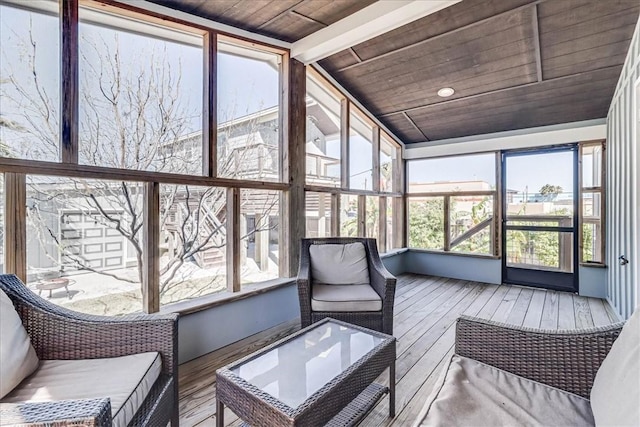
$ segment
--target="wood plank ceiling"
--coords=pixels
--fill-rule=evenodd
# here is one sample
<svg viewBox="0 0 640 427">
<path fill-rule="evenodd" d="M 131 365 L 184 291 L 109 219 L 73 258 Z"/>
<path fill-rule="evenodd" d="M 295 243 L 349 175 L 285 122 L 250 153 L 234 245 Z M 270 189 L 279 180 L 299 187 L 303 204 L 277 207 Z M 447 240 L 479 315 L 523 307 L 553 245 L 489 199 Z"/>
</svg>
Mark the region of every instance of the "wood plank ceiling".
<svg viewBox="0 0 640 427">
<path fill-rule="evenodd" d="M 243 29 L 289 42 L 296 41 L 368 6 L 377 0 L 149 0 L 151 2 Z"/>
<path fill-rule="evenodd" d="M 605 117 L 625 58 L 640 10 L 640 0 L 464 0 L 455 5 L 329 57 L 319 63 L 406 143 L 429 141 Z M 437 90 L 451 86 L 456 93 L 448 98 L 437 97 Z"/>
<path fill-rule="evenodd" d="M 621 70 L 640 11 L 640 0 L 464 0 L 459 3 L 326 58 L 319 64 L 407 144 L 605 117 Z M 298 40 L 371 4 L 376 0 L 149 0 L 159 4 L 290 42 Z M 437 91 L 444 87 L 453 87 L 456 93 L 448 98 L 437 97 Z"/>
</svg>

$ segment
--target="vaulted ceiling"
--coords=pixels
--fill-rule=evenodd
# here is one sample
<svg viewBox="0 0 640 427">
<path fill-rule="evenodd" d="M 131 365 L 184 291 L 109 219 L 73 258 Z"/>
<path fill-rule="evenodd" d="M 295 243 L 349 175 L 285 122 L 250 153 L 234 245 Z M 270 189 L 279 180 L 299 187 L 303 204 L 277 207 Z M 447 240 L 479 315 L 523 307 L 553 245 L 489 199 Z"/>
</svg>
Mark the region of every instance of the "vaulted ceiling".
<svg viewBox="0 0 640 427">
<path fill-rule="evenodd" d="M 289 42 L 296 41 L 368 6 L 377 0 L 150 0 L 151 2 L 243 29 Z"/>
<path fill-rule="evenodd" d="M 326 70 L 405 143 L 429 141 L 606 117 L 608 109 L 640 11 L 640 0 L 464 0 L 454 5 L 323 59 L 319 64 Z M 286 41 L 296 41 L 371 4 L 372 0 L 153 0 L 151 1 Z M 442 87 L 451 87 L 456 91 L 451 97 L 441 98 L 436 93 Z"/>
</svg>

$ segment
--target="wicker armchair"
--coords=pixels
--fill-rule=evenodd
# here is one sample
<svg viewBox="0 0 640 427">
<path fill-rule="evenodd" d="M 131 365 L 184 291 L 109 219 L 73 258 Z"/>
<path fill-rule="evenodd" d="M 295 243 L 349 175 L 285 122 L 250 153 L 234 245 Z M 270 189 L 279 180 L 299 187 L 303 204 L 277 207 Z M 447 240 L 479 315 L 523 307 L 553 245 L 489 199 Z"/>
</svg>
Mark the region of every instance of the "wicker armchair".
<svg viewBox="0 0 640 427">
<path fill-rule="evenodd" d="M 302 239 L 301 244 L 300 263 L 297 284 L 300 306 L 302 328 L 327 317 L 330 317 L 391 335 L 393 334 L 393 311 L 396 282 L 396 278 L 389 273 L 383 265 L 378 253 L 375 239 L 363 238 L 319 238 L 315 239 Z M 382 300 L 382 309 L 378 311 L 345 312 L 341 311 L 313 311 L 311 304 L 313 280 L 311 265 L 310 246 L 328 244 L 348 244 L 358 242 L 364 244 L 368 263 L 370 285 Z"/>
<path fill-rule="evenodd" d="M 625 325 L 621 323 L 581 330 L 563 330 L 553 331 L 514 326 L 466 316 L 462 316 L 456 322 L 455 353 L 451 356 L 413 425 L 415 427 L 438 424 L 448 424 L 455 420 L 457 424 L 518 425 L 593 425 L 593 415 L 589 402 L 597 373 Z M 554 398 L 552 402 L 544 401 L 545 393 Z M 495 368 L 505 372 L 501 375 Z"/>
<path fill-rule="evenodd" d="M 159 352 L 162 360 L 161 373 L 129 425 L 134 426 L 166 426 L 170 420 L 173 426 L 178 426 L 177 353 L 177 315 L 135 315 L 116 318 L 81 314 L 57 306 L 41 298 L 31 291 L 15 275 L 0 275 L 0 287 L 12 301 L 21 319 L 33 346 L 40 360 L 69 360 L 107 358 L 150 352 Z M 0 419 L 3 425 L 56 426 L 74 425 L 95 426 L 111 426 L 111 410 L 109 398 L 18 404 L 0 403 Z"/>
<path fill-rule="evenodd" d="M 502 324 L 491 321 L 462 316 L 457 321 L 456 330 L 455 353 L 544 384 L 588 398 L 592 387 L 596 372 L 609 352 L 623 327 L 623 323 L 619 323 L 591 329 L 548 331 Z"/>
</svg>

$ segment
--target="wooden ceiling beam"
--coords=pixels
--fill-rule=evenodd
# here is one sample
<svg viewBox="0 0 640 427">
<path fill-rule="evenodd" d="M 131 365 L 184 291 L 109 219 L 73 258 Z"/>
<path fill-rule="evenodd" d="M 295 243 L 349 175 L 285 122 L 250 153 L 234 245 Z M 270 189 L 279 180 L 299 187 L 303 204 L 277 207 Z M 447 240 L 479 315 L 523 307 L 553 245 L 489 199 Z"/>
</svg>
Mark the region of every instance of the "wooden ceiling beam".
<svg viewBox="0 0 640 427">
<path fill-rule="evenodd" d="M 362 60 L 358 54 L 357 54 L 353 48 L 349 48 L 348 50 L 357 62 L 362 62 Z"/>
<path fill-rule="evenodd" d="M 291 14 L 304 20 L 308 21 L 308 22 L 317 24 L 322 26 L 326 28 L 327 24 L 318 20 L 308 16 L 295 10 L 290 10 L 290 14 Z"/>
<path fill-rule="evenodd" d="M 535 6 L 547 0 L 533 0 L 532 3 L 525 4 L 503 12 L 485 18 L 468 24 L 445 32 L 411 44 L 398 48 L 392 50 L 376 56 L 369 58 L 358 63 L 349 65 L 336 70 L 338 73 L 346 70 L 364 65 L 374 61 L 421 45 L 468 29 L 482 24 L 495 18 L 498 18 L 510 13 Z"/>
<path fill-rule="evenodd" d="M 534 3 L 533 7 L 532 20 L 532 24 L 534 36 L 533 38 L 534 42 L 535 50 L 536 66 L 538 83 L 543 81 L 542 61 L 541 54 L 541 47 L 539 30 L 538 9 L 538 5 Z"/>
<path fill-rule="evenodd" d="M 500 93 L 512 91 L 518 89 L 540 85 L 542 83 L 566 80 L 579 76 L 613 68 L 617 68 L 621 67 L 621 64 L 617 64 L 583 72 L 568 75 L 542 81 L 538 81 L 489 91 L 463 97 L 448 100 L 431 104 L 424 105 L 377 115 L 378 118 L 383 118 L 400 114 L 407 114 L 414 111 L 432 108 L 441 107 L 441 106 L 490 95 Z"/>
<path fill-rule="evenodd" d="M 425 141 L 430 141 L 430 140 L 425 134 L 420 127 L 418 127 L 414 120 L 405 112 L 403 112 L 404 117 L 407 119 L 414 129 L 418 131 L 425 139 Z"/>
<path fill-rule="evenodd" d="M 294 10 L 296 7 L 309 0 L 301 0 L 278 14 L 274 16 L 268 20 L 257 27 L 258 31 L 264 28 L 280 18 Z"/>
<path fill-rule="evenodd" d="M 292 57 L 306 64 L 315 62 L 370 39 L 390 31 L 457 3 L 462 0 L 434 0 L 430 1 L 416 0 L 381 0 L 318 31 L 292 44 L 291 53 Z"/>
</svg>

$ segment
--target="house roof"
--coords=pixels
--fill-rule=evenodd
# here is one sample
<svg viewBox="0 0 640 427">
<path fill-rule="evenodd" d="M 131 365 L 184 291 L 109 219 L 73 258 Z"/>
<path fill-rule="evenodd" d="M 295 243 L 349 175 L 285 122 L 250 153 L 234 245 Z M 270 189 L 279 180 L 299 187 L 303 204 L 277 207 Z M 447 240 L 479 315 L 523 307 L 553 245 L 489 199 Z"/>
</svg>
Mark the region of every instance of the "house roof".
<svg viewBox="0 0 640 427">
<path fill-rule="evenodd" d="M 406 144 L 602 118 L 606 116 L 640 11 L 640 2 L 636 0 L 465 0 L 321 59 L 319 63 L 328 73 Z M 286 41 L 296 41 L 372 4 L 373 0 L 234 0 L 220 1 L 198 0 L 150 0 L 154 2 Z M 456 92 L 448 98 L 438 97 L 437 91 L 450 86 Z"/>
</svg>

